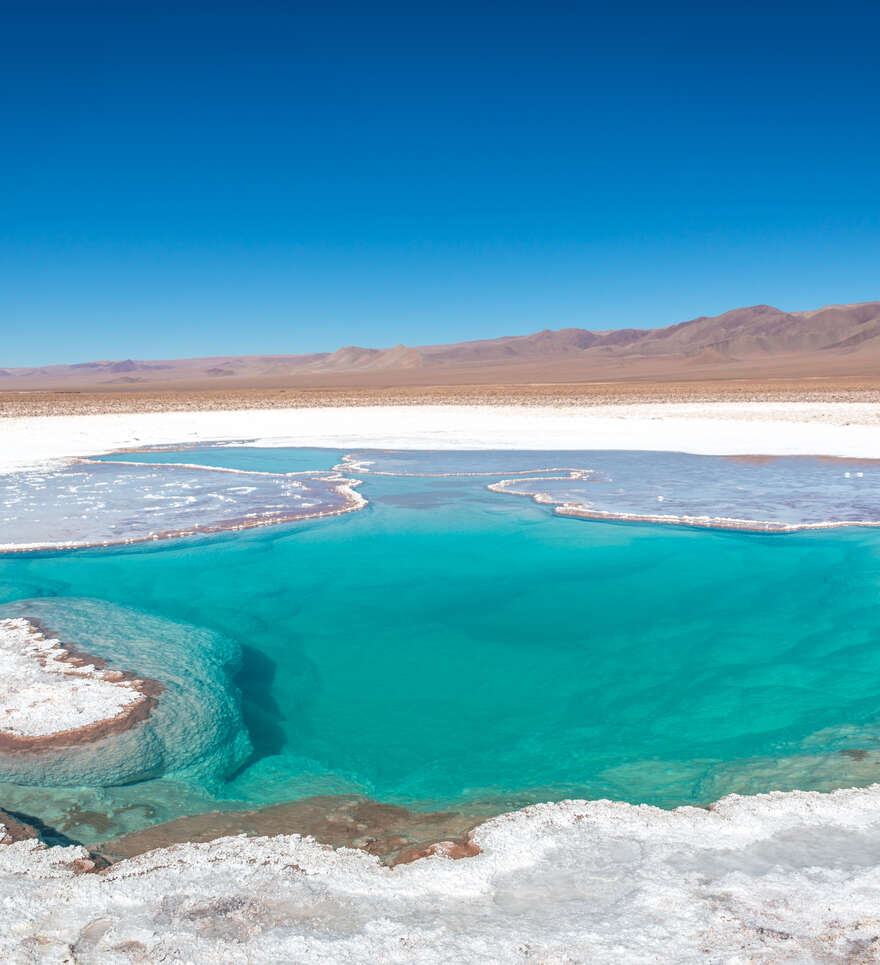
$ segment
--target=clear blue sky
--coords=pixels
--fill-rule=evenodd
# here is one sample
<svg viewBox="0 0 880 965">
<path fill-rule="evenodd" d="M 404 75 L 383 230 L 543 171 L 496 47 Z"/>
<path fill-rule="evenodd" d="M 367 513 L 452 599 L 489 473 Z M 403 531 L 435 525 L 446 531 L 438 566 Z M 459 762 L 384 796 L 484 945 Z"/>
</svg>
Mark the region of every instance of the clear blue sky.
<svg viewBox="0 0 880 965">
<path fill-rule="evenodd" d="M 880 10 L 876 3 L 579 3 L 281 3 L 34 3 L 0 2 L 0 366 L 111 358 L 314 351 L 352 344 L 432 343 L 564 327 L 657 326 L 760 301 L 791 309 L 880 298 Z"/>
</svg>

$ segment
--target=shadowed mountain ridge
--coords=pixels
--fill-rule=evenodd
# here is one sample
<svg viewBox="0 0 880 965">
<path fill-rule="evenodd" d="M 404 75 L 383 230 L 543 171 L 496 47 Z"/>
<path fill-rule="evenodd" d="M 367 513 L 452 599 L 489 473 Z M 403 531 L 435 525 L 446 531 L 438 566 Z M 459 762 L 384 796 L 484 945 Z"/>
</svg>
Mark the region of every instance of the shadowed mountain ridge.
<svg viewBox="0 0 880 965">
<path fill-rule="evenodd" d="M 527 335 L 443 344 L 381 348 L 346 346 L 333 351 L 298 355 L 261 355 L 142 361 L 126 359 L 16 369 L 0 367 L 0 390 L 64 388 L 74 389 L 124 385 L 133 389 L 225 384 L 246 385 L 286 385 L 449 384 L 637 378 L 687 378 L 698 372 L 705 377 L 726 378 L 780 371 L 798 375 L 874 374 L 880 364 L 880 302 L 838 305 L 789 313 L 768 305 L 749 306 L 656 329 L 547 329 Z"/>
</svg>

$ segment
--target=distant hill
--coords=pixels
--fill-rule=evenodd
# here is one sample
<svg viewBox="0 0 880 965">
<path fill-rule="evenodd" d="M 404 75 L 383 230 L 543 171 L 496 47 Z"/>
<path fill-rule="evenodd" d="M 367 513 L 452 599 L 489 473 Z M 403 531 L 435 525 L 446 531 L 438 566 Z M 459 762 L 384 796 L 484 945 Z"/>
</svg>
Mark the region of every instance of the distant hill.
<svg viewBox="0 0 880 965">
<path fill-rule="evenodd" d="M 566 382 L 653 378 L 662 380 L 873 375 L 880 373 L 880 301 L 795 312 L 785 312 L 767 305 L 738 308 L 714 317 L 703 317 L 658 329 L 591 330 L 572 328 L 452 344 L 382 348 L 347 346 L 332 352 L 291 355 L 218 357 L 151 361 L 113 360 L 29 368 L 0 368 L 0 390 L 54 389 L 129 390 L 208 387 L 318 387 Z"/>
</svg>

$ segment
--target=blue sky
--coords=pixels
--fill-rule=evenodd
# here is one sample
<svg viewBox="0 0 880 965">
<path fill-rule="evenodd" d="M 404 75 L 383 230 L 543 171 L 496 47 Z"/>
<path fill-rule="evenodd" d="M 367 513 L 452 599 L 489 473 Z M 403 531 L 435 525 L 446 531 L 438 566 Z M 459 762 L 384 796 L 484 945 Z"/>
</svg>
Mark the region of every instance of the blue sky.
<svg viewBox="0 0 880 965">
<path fill-rule="evenodd" d="M 0 367 L 107 358 L 303 352 L 355 345 L 419 344 L 531 332 L 543 328 L 657 326 L 760 301 L 791 309 L 880 298 L 880 73 L 876 48 L 878 5 L 622 3 L 609 8 L 587 3 L 304 4 L 275 2 L 14 4 L 0 2 Z"/>
</svg>

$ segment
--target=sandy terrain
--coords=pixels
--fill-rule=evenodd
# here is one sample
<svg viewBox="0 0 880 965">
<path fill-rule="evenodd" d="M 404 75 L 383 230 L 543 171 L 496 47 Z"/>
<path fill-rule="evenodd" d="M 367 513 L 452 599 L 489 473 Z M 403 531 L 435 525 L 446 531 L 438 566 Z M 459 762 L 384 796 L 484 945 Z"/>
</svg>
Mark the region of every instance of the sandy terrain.
<svg viewBox="0 0 880 965">
<path fill-rule="evenodd" d="M 549 382 L 428 385 L 326 386 L 287 388 L 255 387 L 246 385 L 206 388 L 182 383 L 169 388 L 97 391 L 93 389 L 12 391 L 0 391 L 0 417 L 177 411 L 208 411 L 307 407 L 312 408 L 404 405 L 497 405 L 554 406 L 684 402 L 880 402 L 880 376 L 831 377 L 722 378 L 669 381 L 636 380 L 605 380 L 574 382 Z"/>
</svg>

